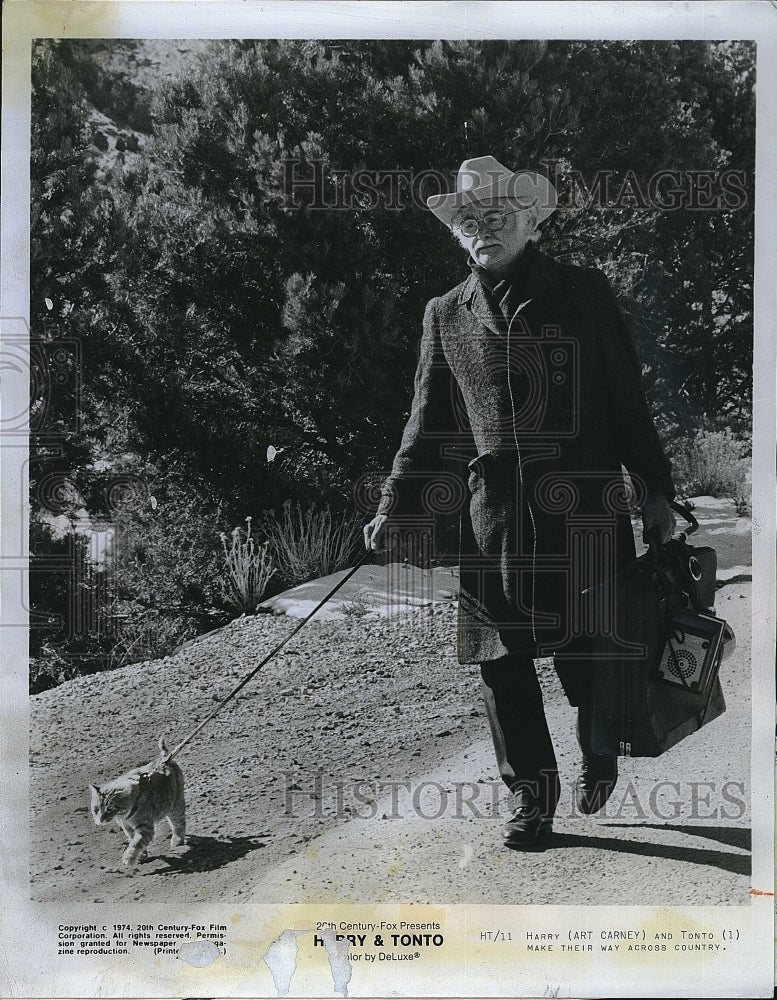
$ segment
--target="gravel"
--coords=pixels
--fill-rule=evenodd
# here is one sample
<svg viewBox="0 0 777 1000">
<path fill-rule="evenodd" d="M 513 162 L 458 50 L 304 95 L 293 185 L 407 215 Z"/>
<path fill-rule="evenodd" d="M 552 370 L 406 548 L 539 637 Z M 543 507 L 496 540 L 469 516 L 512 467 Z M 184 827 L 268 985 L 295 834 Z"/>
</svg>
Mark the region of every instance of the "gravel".
<svg viewBox="0 0 777 1000">
<path fill-rule="evenodd" d="M 260 659 L 297 625 L 294 619 L 267 613 L 246 617 L 188 643 L 172 656 L 78 679 L 30 699 L 31 896 L 36 900 L 198 903 L 212 899 L 259 902 L 319 899 L 507 903 L 701 902 L 743 904 L 749 900 L 750 583 L 740 575 L 718 591 L 718 609 L 737 633 L 737 653 L 720 672 L 729 709 L 722 717 L 660 758 L 622 761 L 618 811 L 582 818 L 569 812 L 579 756 L 573 735 L 574 717 L 551 669 L 540 676 L 562 777 L 562 800 L 549 849 L 538 853 L 504 851 L 500 845 L 500 803 L 493 815 L 422 817 L 397 790 L 402 782 L 437 785 L 450 799 L 459 780 L 496 802 L 501 792 L 480 694 L 477 666 L 459 666 L 455 657 L 456 605 L 447 598 L 395 617 L 345 615 L 307 624 L 178 757 L 186 780 L 189 845 L 173 850 L 161 827 L 147 860 L 131 878 L 120 867 L 124 836 L 116 825 L 95 828 L 88 809 L 88 783 L 104 781 L 155 757 L 160 734 L 171 747 L 186 736 Z M 684 806 L 677 817 L 639 816 L 629 807 L 629 789 L 645 804 L 660 781 L 681 781 Z M 713 808 L 688 812 L 691 782 L 713 783 Z M 741 782 L 744 810 L 721 811 L 719 789 L 728 781 Z M 745 552 L 731 555 L 744 566 Z"/>
</svg>

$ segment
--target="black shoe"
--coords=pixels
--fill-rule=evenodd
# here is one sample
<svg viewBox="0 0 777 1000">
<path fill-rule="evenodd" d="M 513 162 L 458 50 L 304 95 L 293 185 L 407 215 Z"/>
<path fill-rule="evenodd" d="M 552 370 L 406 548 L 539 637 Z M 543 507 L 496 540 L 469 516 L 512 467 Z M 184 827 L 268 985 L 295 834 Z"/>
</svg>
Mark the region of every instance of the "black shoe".
<svg viewBox="0 0 777 1000">
<path fill-rule="evenodd" d="M 503 840 L 506 847 L 517 849 L 524 849 L 539 846 L 552 834 L 552 817 L 544 816 L 536 805 L 522 798 L 517 803 L 510 817 L 502 829 Z"/>
<path fill-rule="evenodd" d="M 587 815 L 597 812 L 605 805 L 616 785 L 618 776 L 618 767 L 617 756 L 606 754 L 598 754 L 589 752 L 583 754 L 583 762 L 580 776 L 576 785 L 576 803 L 581 812 Z"/>
</svg>

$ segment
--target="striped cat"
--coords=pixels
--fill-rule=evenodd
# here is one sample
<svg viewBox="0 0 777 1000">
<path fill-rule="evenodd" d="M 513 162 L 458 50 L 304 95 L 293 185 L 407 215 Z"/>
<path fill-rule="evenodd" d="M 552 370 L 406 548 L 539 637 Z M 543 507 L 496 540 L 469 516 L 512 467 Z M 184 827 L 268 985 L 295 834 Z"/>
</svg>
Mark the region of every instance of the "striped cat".
<svg viewBox="0 0 777 1000">
<path fill-rule="evenodd" d="M 167 818 L 172 829 L 171 846 L 175 847 L 185 843 L 185 809 L 183 776 L 180 767 L 172 761 L 164 761 L 167 751 L 163 738 L 159 739 L 161 755 L 143 767 L 136 768 L 100 786 L 90 784 L 92 816 L 97 825 L 116 819 L 129 841 L 122 858 L 124 865 L 132 871 L 139 861 L 145 856 L 147 848 L 154 836 L 155 826 Z"/>
</svg>

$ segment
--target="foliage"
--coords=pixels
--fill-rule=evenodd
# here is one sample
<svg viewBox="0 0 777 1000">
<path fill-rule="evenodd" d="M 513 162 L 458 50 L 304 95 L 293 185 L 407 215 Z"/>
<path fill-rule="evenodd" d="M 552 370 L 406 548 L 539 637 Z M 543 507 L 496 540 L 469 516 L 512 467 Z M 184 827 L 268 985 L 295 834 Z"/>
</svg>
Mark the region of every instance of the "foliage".
<svg viewBox="0 0 777 1000">
<path fill-rule="evenodd" d="M 36 517 L 31 521 L 32 566 L 41 570 L 31 574 L 30 599 L 34 619 L 30 634 L 31 690 L 35 692 L 79 675 L 168 654 L 183 641 L 227 621 L 230 616 L 222 596 L 223 555 L 219 548 L 220 504 L 194 485 L 155 480 L 152 469 L 146 483 L 128 475 L 126 485 L 114 484 L 112 521 L 102 524 L 103 534 L 112 534 L 112 541 L 97 564 L 86 535 L 73 530 L 58 538 L 49 524 Z"/>
<path fill-rule="evenodd" d="M 749 43 L 663 42 L 330 42 L 306 41 L 212 42 L 203 57 L 153 94 L 152 141 L 134 164 L 115 165 L 97 185 L 86 121 L 68 123 L 76 173 L 67 209 L 76 214 L 72 248 L 35 231 L 34 243 L 47 259 L 70 264 L 84 251 L 70 310 L 83 318 L 67 321 L 88 344 L 84 379 L 88 392 L 125 409 L 128 449 L 167 457 L 234 496 L 234 510 L 274 506 L 288 494 L 344 504 L 358 473 L 387 466 L 405 419 L 423 304 L 467 273 L 463 261 L 422 202 L 440 180 L 413 186 L 410 179 L 441 169 L 451 176 L 465 151 L 486 149 L 508 164 L 529 164 L 551 172 L 563 204 L 544 229 L 548 252 L 604 268 L 615 281 L 633 318 L 649 396 L 666 435 L 686 434 L 706 422 L 747 424 L 750 410 L 753 117 L 753 52 Z M 63 147 L 43 112 L 59 102 L 84 110 L 87 91 L 103 113 L 115 113 L 108 70 L 89 68 L 89 46 L 77 57 L 70 48 L 44 49 L 37 63 L 36 149 Z M 739 210 L 665 211 L 640 199 L 657 170 L 673 169 L 687 188 L 690 170 L 741 170 L 747 201 Z M 360 170 L 395 174 L 365 194 L 346 180 Z M 287 461 L 271 470 L 262 459 L 269 439 L 286 445 Z M 593 197 L 598 170 L 612 174 L 606 199 Z M 85 85 L 79 88 L 66 74 L 75 65 Z"/>
<path fill-rule="evenodd" d="M 226 618 L 213 615 L 206 617 L 196 609 L 157 609 L 132 600 L 116 600 L 109 611 L 117 624 L 115 637 L 105 663 L 105 669 L 112 669 L 165 656 L 171 654 L 184 642 L 225 622 Z"/>
<path fill-rule="evenodd" d="M 228 545 L 225 532 L 220 535 L 223 548 L 226 574 L 221 581 L 222 594 L 226 603 L 242 612 L 254 612 L 264 593 L 270 580 L 276 571 L 269 553 L 269 541 L 257 546 L 251 534 L 251 516 L 247 516 L 245 530 L 238 525 L 231 533 L 231 540 Z"/>
<path fill-rule="evenodd" d="M 359 478 L 388 468 L 408 412 L 423 307 L 469 273 L 459 250 L 425 207 L 425 196 L 450 186 L 461 159 L 488 152 L 507 164 L 546 171 L 559 189 L 561 207 L 542 228 L 548 253 L 607 272 L 631 318 L 648 398 L 666 444 L 691 440 L 700 428 L 746 436 L 751 418 L 754 113 L 754 46 L 749 42 L 643 41 L 213 40 L 175 74 L 150 86 L 128 68 L 142 63 L 143 41 L 43 40 L 34 45 L 31 170 L 31 326 L 34 345 L 30 483 L 33 511 L 58 515 L 83 507 L 93 519 L 120 518 L 116 573 L 119 631 L 95 641 L 88 664 L 157 654 L 226 611 L 219 530 L 263 509 L 279 578 L 297 581 L 343 559 L 348 545 L 334 541 Z M 688 192 L 705 172 L 737 172 L 742 198 L 707 210 L 687 205 Z M 151 482 L 156 511 L 140 496 L 113 510 L 113 482 L 130 466 Z M 671 171 L 683 197 L 669 209 L 642 197 L 660 171 Z M 106 149 L 97 136 L 107 119 L 127 132 L 137 153 Z M 373 188 L 353 183 L 359 173 L 381 179 Z M 266 458 L 270 441 L 283 451 L 273 463 Z"/>
<path fill-rule="evenodd" d="M 341 603 L 341 613 L 349 617 L 360 618 L 370 613 L 374 610 L 374 599 L 371 599 L 368 592 L 359 591 L 352 599 Z"/>
<path fill-rule="evenodd" d="M 118 125 L 142 132 L 152 131 L 151 106 L 151 95 L 145 88 L 139 87 L 128 71 L 130 61 L 137 58 L 139 43 L 134 39 L 115 39 L 111 40 L 89 39 L 72 40 L 62 39 L 56 45 L 57 61 L 77 79 L 90 103 Z"/>
<path fill-rule="evenodd" d="M 349 565 L 361 547 L 362 516 L 354 513 L 338 516 L 328 508 L 306 507 L 289 501 L 284 504 L 280 516 L 273 511 L 265 513 L 259 521 L 260 530 L 267 536 L 273 561 L 285 583 L 290 586 L 321 576 L 325 576 Z"/>
<path fill-rule="evenodd" d="M 98 672 L 106 667 L 114 641 L 111 616 L 108 612 L 110 584 L 104 567 L 96 566 L 90 556 L 89 538 L 76 528 L 75 518 L 71 522 L 69 530 L 60 531 L 48 520 L 34 513 L 30 523 L 30 549 L 29 605 L 30 610 L 29 652 L 30 658 L 29 690 L 32 695 L 80 675 Z"/>
<path fill-rule="evenodd" d="M 702 431 L 677 443 L 672 458 L 673 475 L 678 493 L 690 496 L 708 495 L 718 497 L 727 497 L 734 500 L 740 513 L 744 513 L 750 505 L 750 463 L 747 444 L 736 438 L 730 430 L 721 431 Z"/>
<path fill-rule="evenodd" d="M 101 267 L 106 255 L 99 250 L 99 243 L 107 237 L 101 190 L 96 181 L 96 164 L 88 121 L 88 107 L 82 86 L 50 45 L 37 46 L 32 71 L 33 106 L 30 169 L 31 197 L 30 235 L 31 390 L 30 413 L 31 492 L 35 495 L 46 475 L 57 474 L 72 488 L 78 489 L 80 472 L 90 456 L 90 446 L 81 431 L 90 408 L 92 386 L 84 371 L 83 330 L 94 316 L 93 303 L 106 297 Z M 46 360 L 58 347 L 62 352 L 56 378 Z M 52 439 L 58 442 L 52 459 L 49 444 Z M 38 496 L 39 508 L 46 505 Z"/>
<path fill-rule="evenodd" d="M 111 553 L 115 600 L 113 611 L 116 621 L 116 634 L 110 665 L 116 666 L 168 654 L 183 641 L 226 622 L 230 617 L 222 598 L 222 554 L 217 540 L 222 527 L 220 502 L 201 484 L 168 480 L 151 467 L 145 481 L 130 480 L 124 489 L 115 491 L 113 514 L 114 545 Z"/>
<path fill-rule="evenodd" d="M 404 420 L 423 303 L 466 272 L 449 242 L 441 239 L 437 221 L 423 208 L 423 192 L 403 186 L 359 196 L 341 179 L 358 171 L 403 171 L 411 177 L 434 168 L 453 172 L 464 150 L 486 149 L 505 162 L 545 165 L 559 186 L 563 207 L 545 228 L 548 251 L 606 269 L 618 287 L 633 318 L 649 397 L 669 438 L 710 422 L 748 421 L 751 350 L 752 183 L 754 121 L 752 47 L 747 43 L 661 42 L 449 42 L 380 44 L 309 42 L 228 43 L 211 49 L 202 72 L 161 101 L 165 140 L 188 165 L 188 177 L 215 206 L 241 204 L 254 210 L 259 226 L 276 235 L 273 260 L 283 292 L 276 353 L 283 366 L 283 396 L 275 413 L 290 438 L 299 471 L 338 469 L 343 490 L 357 470 L 389 459 Z M 658 170 L 678 173 L 685 190 L 699 171 L 740 170 L 747 202 L 737 209 L 663 211 L 643 198 Z M 326 164 L 321 191 L 284 188 L 284 175 L 311 180 L 316 160 Z M 581 181 L 594 187 L 598 170 L 611 174 L 605 200 L 581 197 Z M 291 76 L 296 81 L 293 106 L 286 99 Z"/>
<path fill-rule="evenodd" d="M 218 541 L 221 530 L 221 505 L 206 489 L 195 484 L 157 480 L 150 476 L 144 484 L 129 484 L 123 495 L 116 499 L 113 520 L 115 539 L 113 556 L 117 593 L 120 599 L 137 601 L 145 606 L 158 609 L 218 608 L 220 604 L 222 555 Z"/>
</svg>

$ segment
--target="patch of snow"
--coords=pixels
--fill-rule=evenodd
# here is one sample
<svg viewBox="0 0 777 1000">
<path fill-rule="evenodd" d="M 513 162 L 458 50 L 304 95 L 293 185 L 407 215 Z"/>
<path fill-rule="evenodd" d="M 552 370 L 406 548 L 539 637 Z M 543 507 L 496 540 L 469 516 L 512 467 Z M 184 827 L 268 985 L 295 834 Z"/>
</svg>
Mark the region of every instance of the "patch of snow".
<svg viewBox="0 0 777 1000">
<path fill-rule="evenodd" d="M 739 565 L 723 569 L 718 569 L 716 576 L 717 576 L 718 581 L 727 581 L 740 576 L 752 576 L 752 566 L 746 565 Z"/>
<path fill-rule="evenodd" d="M 734 507 L 733 500 L 723 497 L 704 496 L 688 498 L 694 510 L 706 508 L 719 508 L 729 506 Z"/>
</svg>

